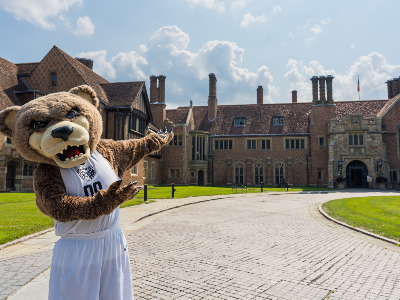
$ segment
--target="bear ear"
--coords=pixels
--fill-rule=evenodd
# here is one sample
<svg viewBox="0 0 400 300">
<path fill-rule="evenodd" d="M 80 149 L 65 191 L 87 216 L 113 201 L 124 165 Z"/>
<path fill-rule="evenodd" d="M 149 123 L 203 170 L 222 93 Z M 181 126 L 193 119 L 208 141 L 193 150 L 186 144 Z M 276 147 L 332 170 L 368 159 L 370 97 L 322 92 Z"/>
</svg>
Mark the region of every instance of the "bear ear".
<svg viewBox="0 0 400 300">
<path fill-rule="evenodd" d="M 71 89 L 69 92 L 70 93 L 77 95 L 83 98 L 88 101 L 92 104 L 97 108 L 99 104 L 99 100 L 96 94 L 92 88 L 86 85 L 82 85 Z"/>
<path fill-rule="evenodd" d="M 21 107 L 17 106 L 13 106 L 7 108 L 0 112 L 0 132 L 7 136 L 7 137 L 12 138 L 12 131 L 17 114 Z"/>
</svg>

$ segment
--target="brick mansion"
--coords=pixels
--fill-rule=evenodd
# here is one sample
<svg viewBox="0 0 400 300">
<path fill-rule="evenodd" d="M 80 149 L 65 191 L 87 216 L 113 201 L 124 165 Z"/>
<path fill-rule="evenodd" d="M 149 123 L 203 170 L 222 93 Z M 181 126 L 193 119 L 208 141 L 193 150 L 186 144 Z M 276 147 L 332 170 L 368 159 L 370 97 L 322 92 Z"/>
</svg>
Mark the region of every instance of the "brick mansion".
<svg viewBox="0 0 400 300">
<path fill-rule="evenodd" d="M 103 138 L 119 140 L 145 137 L 147 125 L 155 128 L 174 127 L 174 140 L 162 150 L 147 157 L 123 177 L 125 181 L 139 180 L 139 184 L 220 185 L 238 184 L 242 185 L 278 185 L 285 181 L 297 186 L 313 185 L 333 187 L 341 167 L 348 188 L 368 187 L 367 177 L 373 178 L 368 186 L 379 187 L 375 180 L 381 170 L 388 179 L 387 188 L 399 187 L 400 151 L 400 78 L 386 81 L 389 99 L 361 101 L 333 98 L 334 79 L 331 75 L 311 77 L 310 90 L 310 102 L 297 103 L 297 92 L 292 90 L 292 103 L 264 104 L 262 85 L 255 90 L 254 104 L 234 105 L 218 105 L 217 92 L 217 76 L 213 73 L 209 74 L 208 96 L 205 86 L 204 98 L 208 97 L 208 106 L 194 106 L 191 101 L 189 106 L 175 109 L 166 109 L 165 91 L 166 87 L 166 76 L 150 76 L 149 94 L 144 81 L 110 83 L 92 70 L 94 61 L 88 59 L 71 57 L 55 45 L 40 62 L 15 64 L 0 57 L 0 109 L 15 105 L 22 105 L 33 99 L 55 92 L 66 91 L 78 85 L 87 84 L 95 90 L 101 102 L 99 110 L 103 118 Z M 31 191 L 36 163 L 25 160 L 17 153 L 11 139 L 0 135 L 0 191 L 15 190 Z"/>
</svg>

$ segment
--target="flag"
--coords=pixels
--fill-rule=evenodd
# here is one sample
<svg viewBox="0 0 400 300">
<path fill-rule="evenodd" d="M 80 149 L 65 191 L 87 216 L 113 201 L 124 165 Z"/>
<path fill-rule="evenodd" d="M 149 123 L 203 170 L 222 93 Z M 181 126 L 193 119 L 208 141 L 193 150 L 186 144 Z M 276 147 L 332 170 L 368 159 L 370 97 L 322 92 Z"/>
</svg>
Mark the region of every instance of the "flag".
<svg viewBox="0 0 400 300">
<path fill-rule="evenodd" d="M 358 79 L 357 91 L 359 94 L 360 90 L 359 78 L 359 76 Z"/>
</svg>

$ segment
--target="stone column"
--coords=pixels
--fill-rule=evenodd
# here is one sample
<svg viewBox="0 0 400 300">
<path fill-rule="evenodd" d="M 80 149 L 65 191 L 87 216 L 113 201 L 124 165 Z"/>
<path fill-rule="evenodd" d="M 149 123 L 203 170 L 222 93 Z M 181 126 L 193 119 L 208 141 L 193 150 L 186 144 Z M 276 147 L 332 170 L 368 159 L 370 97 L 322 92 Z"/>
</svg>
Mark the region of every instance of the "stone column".
<svg viewBox="0 0 400 300">
<path fill-rule="evenodd" d="M 313 105 L 317 105 L 318 103 L 318 76 L 314 76 L 310 79 L 312 82 L 312 93 L 313 97 L 312 101 Z"/>
<path fill-rule="evenodd" d="M 165 101 L 165 82 L 166 76 L 162 75 L 160 75 L 158 76 L 159 80 L 158 97 L 158 102 L 164 103 Z"/>
<path fill-rule="evenodd" d="M 157 77 L 153 75 L 151 76 L 150 77 L 150 101 L 151 103 L 155 103 L 158 102 L 158 98 L 157 83 Z"/>
<path fill-rule="evenodd" d="M 334 101 L 333 100 L 332 82 L 332 81 L 334 77 L 332 75 L 328 75 L 326 78 L 327 88 L 327 103 L 329 104 L 333 104 Z"/>
<path fill-rule="evenodd" d="M 320 98 L 321 104 L 324 104 L 326 102 L 325 91 L 325 83 L 326 77 L 324 76 L 320 76 L 319 79 Z"/>
</svg>

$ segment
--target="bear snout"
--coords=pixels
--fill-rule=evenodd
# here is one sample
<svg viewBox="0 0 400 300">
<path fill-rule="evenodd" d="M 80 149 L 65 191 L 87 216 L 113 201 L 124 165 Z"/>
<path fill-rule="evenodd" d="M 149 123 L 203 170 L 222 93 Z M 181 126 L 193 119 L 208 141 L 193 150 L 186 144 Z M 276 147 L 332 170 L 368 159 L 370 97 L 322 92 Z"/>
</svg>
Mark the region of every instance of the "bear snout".
<svg viewBox="0 0 400 300">
<path fill-rule="evenodd" d="M 59 127 L 53 130 L 52 129 L 51 136 L 54 138 L 60 138 L 65 141 L 67 141 L 70 134 L 72 134 L 73 130 L 74 129 L 70 126 L 61 126 L 63 127 Z"/>
</svg>

